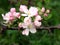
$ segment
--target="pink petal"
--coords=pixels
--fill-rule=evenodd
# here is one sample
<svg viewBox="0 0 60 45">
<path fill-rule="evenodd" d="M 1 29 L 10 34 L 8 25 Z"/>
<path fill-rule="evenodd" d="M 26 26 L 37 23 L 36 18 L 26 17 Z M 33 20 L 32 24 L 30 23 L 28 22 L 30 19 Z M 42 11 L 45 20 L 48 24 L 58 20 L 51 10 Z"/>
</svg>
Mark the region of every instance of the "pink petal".
<svg viewBox="0 0 60 45">
<path fill-rule="evenodd" d="M 22 33 L 24 35 L 28 36 L 29 34 L 29 29 L 25 29 Z"/>
<path fill-rule="evenodd" d="M 10 12 L 14 13 L 12 12 L 16 12 L 16 9 L 15 8 L 11 8 L 10 11 Z"/>
<path fill-rule="evenodd" d="M 30 7 L 29 11 L 30 13 L 30 14 L 34 16 L 38 14 L 38 9 L 35 7 Z"/>
<path fill-rule="evenodd" d="M 27 6 L 23 5 L 20 5 L 19 11 L 20 10 L 22 12 L 27 13 L 28 11 Z"/>
<path fill-rule="evenodd" d="M 20 20 L 20 13 L 18 11 L 15 15 L 15 17 L 19 18 Z"/>
<path fill-rule="evenodd" d="M 42 20 L 41 16 L 37 15 L 35 18 L 36 21 Z"/>
<path fill-rule="evenodd" d="M 29 31 L 32 33 L 36 33 L 36 29 L 35 28 L 31 28 Z"/>
<path fill-rule="evenodd" d="M 27 16 L 27 14 L 21 14 L 21 16 Z"/>
<path fill-rule="evenodd" d="M 31 18 L 27 17 L 24 18 L 24 22 L 26 25 L 30 25 L 31 23 Z"/>
<path fill-rule="evenodd" d="M 34 20 L 34 25 L 38 27 L 42 26 L 41 25 L 41 22 L 35 21 Z"/>
</svg>

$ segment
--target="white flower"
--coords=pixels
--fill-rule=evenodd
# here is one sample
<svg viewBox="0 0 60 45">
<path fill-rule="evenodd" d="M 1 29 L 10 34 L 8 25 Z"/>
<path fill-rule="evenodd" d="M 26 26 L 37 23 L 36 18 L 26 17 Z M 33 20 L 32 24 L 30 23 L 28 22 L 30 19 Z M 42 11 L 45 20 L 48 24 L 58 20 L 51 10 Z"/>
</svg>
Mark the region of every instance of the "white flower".
<svg viewBox="0 0 60 45">
<path fill-rule="evenodd" d="M 32 33 L 36 33 L 36 29 L 33 24 L 29 24 L 31 25 L 26 26 L 28 25 L 25 26 L 25 30 L 23 30 L 22 34 L 28 36 L 29 35 L 29 31 Z"/>
<path fill-rule="evenodd" d="M 27 17 L 24 19 L 23 29 L 24 28 L 26 29 L 21 33 L 24 35 L 28 36 L 29 35 L 29 31 L 32 33 L 36 33 L 36 29 L 31 21 L 31 18 Z M 27 23 L 28 23 L 28 24 L 27 25 Z"/>
<path fill-rule="evenodd" d="M 21 5 L 20 7 L 20 11 L 25 13 L 26 14 L 21 14 L 22 16 L 26 16 L 30 17 L 34 16 L 38 14 L 38 9 L 35 7 L 30 7 L 29 11 L 25 5 Z"/>
</svg>

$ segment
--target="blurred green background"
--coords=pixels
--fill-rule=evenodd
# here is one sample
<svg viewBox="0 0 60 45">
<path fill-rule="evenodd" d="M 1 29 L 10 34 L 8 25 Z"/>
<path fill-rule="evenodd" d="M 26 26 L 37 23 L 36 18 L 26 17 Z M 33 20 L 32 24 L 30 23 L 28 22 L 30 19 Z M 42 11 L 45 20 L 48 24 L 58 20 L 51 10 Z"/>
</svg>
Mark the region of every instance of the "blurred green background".
<svg viewBox="0 0 60 45">
<path fill-rule="evenodd" d="M 56 29 L 54 31 L 49 33 L 48 30 L 45 30 L 37 31 L 37 33 L 33 34 L 28 35 L 30 36 L 25 36 L 21 34 L 21 31 L 13 30 L 15 31 L 9 30 L 4 31 L 1 35 L 0 33 L 0 45 L 60 45 L 60 30 Z M 60 0 L 44 0 L 44 2 L 42 5 L 42 0 L 32 0 L 31 2 L 33 6 L 36 6 L 40 8 L 44 5 L 46 8 L 46 9 L 50 9 L 51 10 L 51 14 L 49 15 L 53 15 L 47 20 L 46 21 L 50 27 L 52 25 L 56 25 L 60 24 Z M 17 0 L 19 1 L 15 0 L 9 0 L 11 1 L 7 0 L 0 0 L 0 21 L 2 21 L 2 17 L 1 14 L 3 13 L 4 14 L 9 11 L 11 7 L 15 7 L 17 10 L 18 11 L 21 4 L 27 5 L 28 4 L 28 0 Z M 45 24 L 42 25 L 46 25 L 46 23 L 44 22 Z"/>
</svg>

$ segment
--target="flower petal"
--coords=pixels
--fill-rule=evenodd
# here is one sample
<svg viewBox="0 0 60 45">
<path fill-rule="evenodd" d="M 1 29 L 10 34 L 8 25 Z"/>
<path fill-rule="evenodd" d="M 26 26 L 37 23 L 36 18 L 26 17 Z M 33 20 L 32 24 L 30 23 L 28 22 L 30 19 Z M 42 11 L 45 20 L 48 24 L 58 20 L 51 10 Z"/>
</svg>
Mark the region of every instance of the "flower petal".
<svg viewBox="0 0 60 45">
<path fill-rule="evenodd" d="M 35 28 L 31 28 L 29 31 L 32 33 L 36 33 L 36 29 Z"/>
<path fill-rule="evenodd" d="M 42 20 L 41 16 L 37 15 L 35 18 L 36 21 Z"/>
<path fill-rule="evenodd" d="M 23 5 L 20 5 L 20 9 L 18 9 L 22 12 L 27 13 L 28 11 L 27 6 Z"/>
<path fill-rule="evenodd" d="M 42 26 L 41 25 L 41 22 L 35 21 L 34 20 L 34 25 L 38 27 Z"/>
<path fill-rule="evenodd" d="M 27 14 L 21 14 L 21 16 L 27 16 Z"/>
<path fill-rule="evenodd" d="M 24 20 L 24 22 L 27 26 L 31 24 L 31 22 L 32 22 L 30 17 L 25 17 Z"/>
<path fill-rule="evenodd" d="M 36 29 L 34 25 L 33 26 L 33 22 L 30 26 L 31 26 L 29 29 L 30 32 L 32 33 L 36 33 Z"/>
<path fill-rule="evenodd" d="M 27 25 L 24 23 L 22 23 L 22 27 L 25 28 L 27 28 Z"/>
<path fill-rule="evenodd" d="M 38 14 L 38 9 L 35 7 L 30 7 L 29 11 L 30 13 L 30 14 L 34 16 Z"/>
<path fill-rule="evenodd" d="M 11 13 L 16 12 L 16 9 L 15 8 L 11 8 L 10 11 Z"/>
<path fill-rule="evenodd" d="M 25 29 L 22 33 L 24 35 L 28 36 L 29 34 L 29 29 Z"/>
</svg>

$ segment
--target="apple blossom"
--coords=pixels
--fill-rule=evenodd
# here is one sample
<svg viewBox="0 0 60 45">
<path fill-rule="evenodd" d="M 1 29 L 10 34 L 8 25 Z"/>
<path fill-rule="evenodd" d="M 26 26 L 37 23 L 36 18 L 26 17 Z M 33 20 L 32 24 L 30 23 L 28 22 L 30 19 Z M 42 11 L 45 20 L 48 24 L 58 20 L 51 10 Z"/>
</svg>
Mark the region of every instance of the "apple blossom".
<svg viewBox="0 0 60 45">
<path fill-rule="evenodd" d="M 17 18 L 21 19 L 20 18 L 20 13 L 19 12 L 15 12 L 15 8 L 11 8 L 10 10 L 11 11 L 5 14 L 6 15 L 2 14 L 3 19 L 7 22 L 5 23 L 7 23 L 16 19 Z"/>
<path fill-rule="evenodd" d="M 9 12 L 8 13 L 4 14 L 6 15 L 2 14 L 3 19 L 7 21 L 7 22 L 12 21 L 14 20 L 14 16 Z"/>
<path fill-rule="evenodd" d="M 32 33 L 36 33 L 36 29 L 32 23 L 31 24 L 27 26 L 27 24 L 25 30 L 23 30 L 22 34 L 28 36 L 29 35 L 29 31 Z"/>
<path fill-rule="evenodd" d="M 23 5 L 20 6 L 20 11 L 25 13 L 26 14 L 21 14 L 22 16 L 26 16 L 31 17 L 37 15 L 38 15 L 38 9 L 35 7 L 30 7 L 28 11 L 27 6 Z"/>
<path fill-rule="evenodd" d="M 24 28 L 26 29 L 21 33 L 24 35 L 28 36 L 29 35 L 29 31 L 32 33 L 36 33 L 36 29 L 34 25 L 31 21 L 31 18 L 29 17 L 25 17 L 23 27 Z"/>
<path fill-rule="evenodd" d="M 16 9 L 15 8 L 11 8 L 10 11 L 4 15 L 4 14 L 2 14 L 3 20 L 5 20 L 6 21 L 6 23 L 10 24 L 10 23 L 12 23 L 13 21 L 15 21 L 14 24 L 15 24 L 15 22 L 17 22 L 18 23 L 18 28 L 23 28 L 24 30 L 22 32 L 22 34 L 28 36 L 30 31 L 31 33 L 36 33 L 37 31 L 36 31 L 36 27 L 40 27 L 42 25 L 42 22 L 41 22 L 43 16 L 42 15 L 44 14 L 44 16 L 48 16 L 48 14 L 50 12 L 50 10 L 47 10 L 45 11 L 45 8 L 43 6 L 40 12 L 40 13 L 38 12 L 38 9 L 36 7 L 32 7 L 32 6 L 28 9 L 27 6 L 24 5 L 20 5 L 20 8 L 19 8 L 20 12 L 16 12 Z M 22 19 L 25 19 L 21 21 L 22 23 L 17 22 L 19 20 L 20 21 L 20 18 L 21 16 L 25 16 L 25 17 L 22 17 Z M 18 20 L 16 21 L 17 18 Z M 20 12 L 22 12 L 20 13 Z M 39 14 L 38 14 L 39 13 Z M 41 13 L 41 14 L 40 13 Z M 39 14 L 40 14 L 40 15 Z M 34 16 L 34 17 L 33 16 Z M 42 16 L 42 17 L 41 16 Z M 33 18 L 32 17 L 33 17 Z"/>
</svg>

